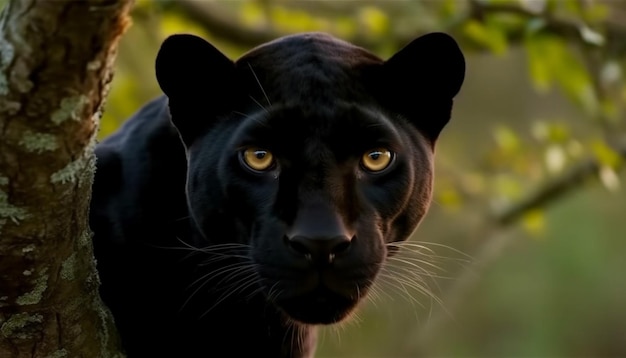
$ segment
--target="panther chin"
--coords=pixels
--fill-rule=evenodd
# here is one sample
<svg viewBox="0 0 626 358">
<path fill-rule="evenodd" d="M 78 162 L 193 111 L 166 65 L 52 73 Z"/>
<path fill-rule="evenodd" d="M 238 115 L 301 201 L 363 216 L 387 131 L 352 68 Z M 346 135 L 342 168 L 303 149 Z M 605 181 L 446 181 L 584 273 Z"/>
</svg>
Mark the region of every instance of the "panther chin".
<svg viewBox="0 0 626 358">
<path fill-rule="evenodd" d="M 289 319 L 299 323 L 312 325 L 317 324 L 326 325 L 336 323 L 348 318 L 368 292 L 370 284 L 373 280 L 371 269 L 360 273 L 358 268 L 338 268 L 328 267 L 324 269 L 310 269 L 298 270 L 294 268 L 288 271 L 261 270 L 260 275 L 263 283 L 266 299 L 279 309 Z"/>
<path fill-rule="evenodd" d="M 320 286 L 312 291 L 292 297 L 282 299 L 278 298 L 274 303 L 291 319 L 304 324 L 317 324 L 326 325 L 339 322 L 347 318 L 357 305 L 358 301 L 357 297 L 351 297 L 335 292 L 325 286 Z"/>
</svg>

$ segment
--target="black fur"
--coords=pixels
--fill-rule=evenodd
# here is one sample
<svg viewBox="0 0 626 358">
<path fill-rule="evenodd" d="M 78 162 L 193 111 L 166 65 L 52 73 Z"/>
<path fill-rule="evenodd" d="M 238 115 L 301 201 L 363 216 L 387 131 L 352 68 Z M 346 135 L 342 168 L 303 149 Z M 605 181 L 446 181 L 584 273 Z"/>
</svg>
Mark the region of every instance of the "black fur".
<svg viewBox="0 0 626 358">
<path fill-rule="evenodd" d="M 253 49 L 234 63 L 205 41 L 192 35 L 174 35 L 164 41 L 156 61 L 156 76 L 165 95 L 147 104 L 118 131 L 96 147 L 98 161 L 91 208 L 91 226 L 95 234 L 95 251 L 102 283 L 101 295 L 113 314 L 129 357 L 210 357 L 215 356 L 306 357 L 315 351 L 315 325 L 335 323 L 347 317 L 367 292 L 390 251 L 385 243 L 404 240 L 413 232 L 429 206 L 433 174 L 433 152 L 436 139 L 450 117 L 452 100 L 462 85 L 465 61 L 455 41 L 443 33 L 425 34 L 385 61 L 358 47 L 318 32 L 281 38 Z M 276 161 L 266 170 L 253 170 L 245 165 L 242 152 L 250 147 L 271 151 Z M 379 147 L 393 152 L 391 164 L 380 172 L 367 171 L 361 160 L 364 153 Z"/>
</svg>

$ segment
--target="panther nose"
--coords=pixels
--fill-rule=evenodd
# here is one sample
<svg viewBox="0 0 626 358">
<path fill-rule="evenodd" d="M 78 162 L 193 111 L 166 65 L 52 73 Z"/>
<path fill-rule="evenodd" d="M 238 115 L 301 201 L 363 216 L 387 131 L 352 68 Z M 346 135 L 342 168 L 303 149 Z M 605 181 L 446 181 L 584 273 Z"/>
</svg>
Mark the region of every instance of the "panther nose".
<svg viewBox="0 0 626 358">
<path fill-rule="evenodd" d="M 293 253 L 302 257 L 310 261 L 322 264 L 332 263 L 337 255 L 344 253 L 348 250 L 351 244 L 351 238 L 342 235 L 331 237 L 316 237 L 312 238 L 306 236 L 298 235 L 290 238 L 285 236 L 286 243 Z"/>
</svg>

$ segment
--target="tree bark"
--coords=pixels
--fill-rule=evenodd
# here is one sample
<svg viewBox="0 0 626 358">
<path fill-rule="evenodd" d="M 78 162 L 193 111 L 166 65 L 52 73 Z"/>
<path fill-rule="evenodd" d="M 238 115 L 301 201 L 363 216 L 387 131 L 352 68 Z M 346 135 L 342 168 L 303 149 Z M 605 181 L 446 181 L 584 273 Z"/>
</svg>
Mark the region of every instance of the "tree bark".
<svg viewBox="0 0 626 358">
<path fill-rule="evenodd" d="M 93 257 L 90 231 L 88 225 L 88 208 L 95 161 L 93 153 L 98 123 L 111 78 L 118 40 L 130 23 L 128 15 L 133 0 L 86 0 L 82 1 L 17 0 L 9 2 L 0 16 L 0 357 L 121 357 L 117 335 L 110 315 L 101 302 L 98 293 L 99 282 Z"/>
</svg>

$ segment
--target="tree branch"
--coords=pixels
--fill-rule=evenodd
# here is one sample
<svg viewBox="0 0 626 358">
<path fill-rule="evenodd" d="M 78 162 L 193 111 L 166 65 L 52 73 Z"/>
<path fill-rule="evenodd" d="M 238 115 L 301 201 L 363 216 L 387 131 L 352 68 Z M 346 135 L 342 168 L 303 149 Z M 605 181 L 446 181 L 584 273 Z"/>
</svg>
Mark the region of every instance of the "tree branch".
<svg viewBox="0 0 626 358">
<path fill-rule="evenodd" d="M 483 22 L 488 15 L 511 14 L 527 19 L 541 19 L 543 24 L 540 31 L 557 35 L 571 40 L 580 41 L 586 45 L 590 44 L 584 37 L 586 27 L 585 22 L 559 18 L 546 11 L 540 12 L 535 12 L 517 5 L 505 3 L 488 3 L 476 0 L 468 0 L 468 12 L 441 30 L 450 32 L 468 48 L 476 50 L 488 50 L 483 45 L 476 43 L 463 32 L 463 26 L 470 18 Z M 277 38 L 286 35 L 270 26 L 259 28 L 247 28 L 243 26 L 222 6 L 213 2 L 189 0 L 175 0 L 173 8 L 209 31 L 212 35 L 243 47 L 252 47 Z M 357 33 L 354 37 L 344 39 L 360 46 L 373 49 L 384 47 L 400 48 L 412 40 L 421 33 L 431 32 L 432 28 L 413 28 L 407 33 L 402 33 L 392 37 L 378 37 L 362 36 Z M 621 56 L 626 52 L 626 23 L 607 20 L 601 24 L 606 41 L 611 43 L 611 50 L 613 54 Z M 508 42 L 518 43 L 524 40 L 527 34 L 527 28 L 521 27 L 507 33 Z"/>
<path fill-rule="evenodd" d="M 594 157 L 580 162 L 561 175 L 547 182 L 525 198 L 505 209 L 491 215 L 491 219 L 477 230 L 477 236 L 482 237 L 482 244 L 474 255 L 473 264 L 465 270 L 461 274 L 442 295 L 445 305 L 445 310 L 440 309 L 431 313 L 430 318 L 408 336 L 417 338 L 408 342 L 408 349 L 413 352 L 426 346 L 431 339 L 439 334 L 448 320 L 448 314 L 457 310 L 458 306 L 462 304 L 469 291 L 476 285 L 481 273 L 500 257 L 502 251 L 513 242 L 516 236 L 510 229 L 512 224 L 533 209 L 543 208 L 555 202 L 560 198 L 577 189 L 596 175 L 603 164 Z M 626 137 L 612 148 L 626 161 Z"/>
<path fill-rule="evenodd" d="M 509 14 L 518 16 L 527 20 L 537 19 L 542 21 L 541 25 L 538 30 L 544 33 L 550 33 L 572 41 L 585 46 L 596 46 L 600 43 L 590 40 L 589 35 L 592 31 L 582 19 L 580 20 L 561 18 L 557 17 L 546 9 L 538 12 L 514 4 L 506 3 L 488 3 L 478 0 L 468 0 L 470 5 L 469 9 L 468 19 L 475 19 L 480 21 L 484 21 L 486 16 L 502 14 Z M 626 52 L 626 24 L 609 18 L 597 24 L 598 29 L 603 38 L 600 42 L 604 44 L 610 44 L 609 52 L 615 56 L 623 56 Z M 508 40 L 512 42 L 521 42 L 526 36 L 528 30 L 524 27 L 508 33 Z"/>
<path fill-rule="evenodd" d="M 186 17 L 200 25 L 216 37 L 243 47 L 254 47 L 282 36 L 287 35 L 287 33 L 276 31 L 273 27 L 269 26 L 262 28 L 247 28 L 238 23 L 228 11 L 224 10 L 222 6 L 217 5 L 213 2 L 188 0 L 176 0 L 173 9 L 179 11 Z M 417 34 L 411 34 L 411 36 L 402 36 L 391 38 L 374 38 L 357 34 L 354 37 L 346 39 L 354 44 L 368 48 L 378 48 L 383 45 L 387 46 L 392 45 L 397 48 L 405 45 L 411 41 Z"/>
<path fill-rule="evenodd" d="M 531 210 L 544 207 L 564 196 L 583 185 L 589 179 L 595 176 L 601 168 L 602 164 L 597 158 L 589 158 L 576 164 L 561 175 L 548 181 L 517 203 L 506 208 L 492 215 L 492 220 L 496 225 L 505 226 L 515 222 Z M 614 151 L 626 160 L 626 141 L 622 141 L 619 145 L 614 147 Z"/>
<path fill-rule="evenodd" d="M 216 37 L 220 38 L 244 47 L 253 47 L 280 37 L 285 33 L 278 32 L 271 28 L 255 29 L 246 28 L 242 26 L 222 7 L 212 2 L 208 2 L 189 0 L 176 0 L 174 8 L 182 13 L 186 17 L 200 25 Z"/>
</svg>

